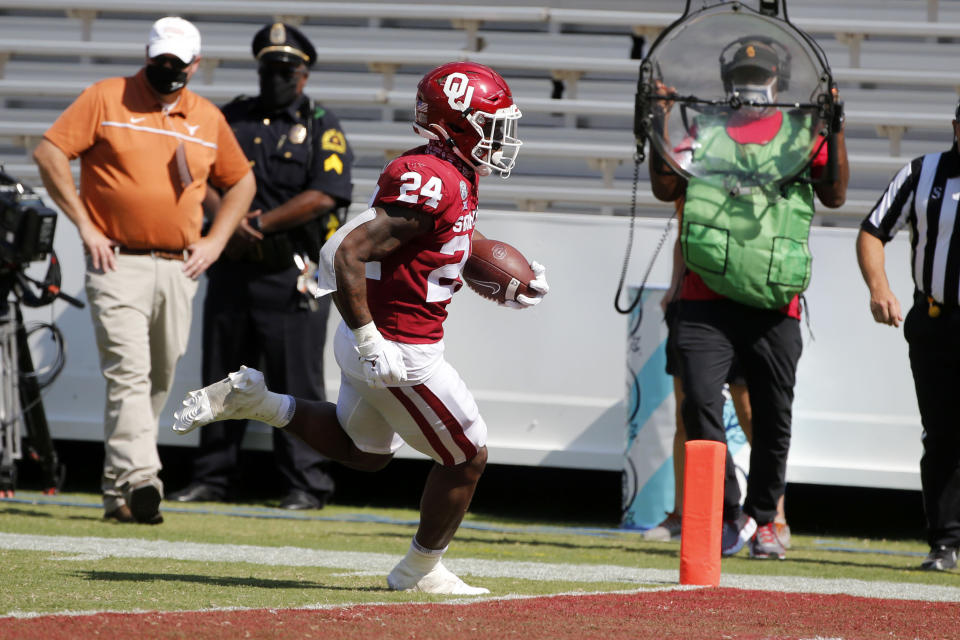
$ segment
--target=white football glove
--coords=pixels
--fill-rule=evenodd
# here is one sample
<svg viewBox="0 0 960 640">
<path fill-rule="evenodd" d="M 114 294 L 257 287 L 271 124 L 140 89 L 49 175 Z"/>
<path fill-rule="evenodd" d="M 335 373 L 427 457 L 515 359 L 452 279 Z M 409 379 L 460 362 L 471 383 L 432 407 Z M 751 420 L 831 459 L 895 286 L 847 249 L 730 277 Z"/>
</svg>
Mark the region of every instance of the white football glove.
<svg viewBox="0 0 960 640">
<path fill-rule="evenodd" d="M 393 343 L 385 340 L 373 324 L 369 324 L 354 330 L 358 345 L 358 351 L 367 383 L 370 387 L 379 388 L 398 385 L 407 380 L 407 373 L 402 354 L 397 346 Z"/>
<path fill-rule="evenodd" d="M 549 287 L 545 275 L 546 267 L 535 261 L 531 261 L 530 266 L 535 275 L 534 279 L 528 283 L 528 287 L 535 291 L 535 295 L 531 296 L 527 296 L 521 294 L 517 296 L 515 301 L 505 301 L 505 306 L 516 309 L 522 309 L 529 308 L 538 304 L 549 291 Z"/>
</svg>

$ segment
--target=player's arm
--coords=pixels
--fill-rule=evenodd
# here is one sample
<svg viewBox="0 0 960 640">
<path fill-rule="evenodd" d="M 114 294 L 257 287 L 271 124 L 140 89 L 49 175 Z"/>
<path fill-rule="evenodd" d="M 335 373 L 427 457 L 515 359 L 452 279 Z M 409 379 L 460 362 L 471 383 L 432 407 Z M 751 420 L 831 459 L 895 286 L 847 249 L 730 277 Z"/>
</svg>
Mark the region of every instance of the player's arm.
<svg viewBox="0 0 960 640">
<path fill-rule="evenodd" d="M 368 385 L 375 387 L 384 387 L 399 384 L 406 380 L 406 368 L 399 347 L 383 338 L 375 324 L 367 302 L 366 269 L 367 263 L 381 260 L 413 238 L 433 230 L 434 220 L 430 214 L 416 209 L 388 205 L 369 209 L 339 231 L 326 246 L 335 247 L 331 260 L 337 288 L 332 293 L 333 299 L 345 323 L 353 332 Z"/>
<path fill-rule="evenodd" d="M 366 296 L 366 263 L 381 260 L 414 237 L 432 230 L 434 222 L 432 215 L 415 209 L 395 206 L 375 207 L 372 219 L 354 228 L 344 237 L 336 251 L 333 262 L 337 285 L 337 290 L 332 294 L 335 303 L 348 327 L 354 329 L 372 322 Z"/>
</svg>

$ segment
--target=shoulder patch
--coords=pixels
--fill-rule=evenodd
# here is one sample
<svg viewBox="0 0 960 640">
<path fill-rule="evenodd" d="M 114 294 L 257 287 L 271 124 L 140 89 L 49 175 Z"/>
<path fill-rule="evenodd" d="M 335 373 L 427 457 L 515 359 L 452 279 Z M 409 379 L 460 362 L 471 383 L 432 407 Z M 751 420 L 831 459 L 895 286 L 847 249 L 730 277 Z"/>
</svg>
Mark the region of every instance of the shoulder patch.
<svg viewBox="0 0 960 640">
<path fill-rule="evenodd" d="M 321 140 L 321 149 L 325 151 L 329 151 L 342 154 L 346 152 L 346 142 L 343 133 L 337 129 L 328 129 L 323 132 Z"/>
<path fill-rule="evenodd" d="M 326 172 L 335 171 L 339 176 L 343 171 L 343 163 L 339 156 L 335 154 L 331 154 L 324 162 L 324 171 Z"/>
</svg>

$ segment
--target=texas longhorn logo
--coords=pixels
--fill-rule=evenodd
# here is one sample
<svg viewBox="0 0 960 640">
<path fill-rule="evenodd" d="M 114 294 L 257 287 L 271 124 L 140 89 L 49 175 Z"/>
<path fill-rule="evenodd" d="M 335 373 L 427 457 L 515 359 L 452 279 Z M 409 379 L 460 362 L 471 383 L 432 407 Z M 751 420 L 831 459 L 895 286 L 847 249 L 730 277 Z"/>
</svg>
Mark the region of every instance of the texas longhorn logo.
<svg viewBox="0 0 960 640">
<path fill-rule="evenodd" d="M 454 109 L 463 112 L 468 108 L 472 100 L 474 89 L 470 84 L 466 74 L 455 72 L 448 75 L 445 80 L 443 88 L 443 92 L 448 98 L 448 104 Z M 460 98 L 464 99 L 459 102 L 456 101 Z"/>
</svg>

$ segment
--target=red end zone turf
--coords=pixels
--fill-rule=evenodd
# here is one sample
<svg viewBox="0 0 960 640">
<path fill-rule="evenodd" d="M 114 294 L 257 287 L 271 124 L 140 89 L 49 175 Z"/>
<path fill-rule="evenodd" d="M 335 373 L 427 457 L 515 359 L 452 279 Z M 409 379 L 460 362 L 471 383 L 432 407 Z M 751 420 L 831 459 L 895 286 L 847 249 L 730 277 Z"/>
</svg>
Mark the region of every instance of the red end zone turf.
<svg viewBox="0 0 960 640">
<path fill-rule="evenodd" d="M 844 595 L 780 593 L 717 588 L 695 590 L 498 600 L 461 604 L 362 605 L 324 609 L 262 610 L 49 616 L 25 619 L 0 618 L 0 638 L 54 640 L 97 637 L 206 640 L 217 638 L 291 638 L 336 640 L 343 639 L 424 638 L 439 640 L 478 637 L 502 639 L 601 640 L 658 640 L 669 638 L 696 640 L 726 637 L 745 639 L 841 638 L 845 640 L 957 638 L 960 603 L 874 599 Z"/>
</svg>

